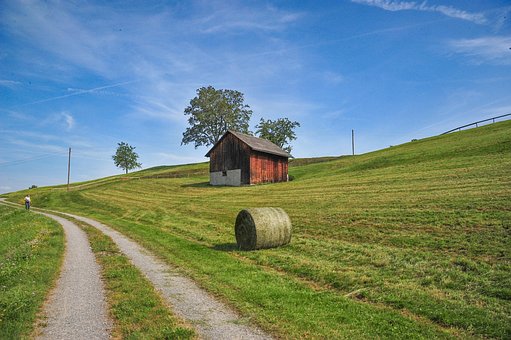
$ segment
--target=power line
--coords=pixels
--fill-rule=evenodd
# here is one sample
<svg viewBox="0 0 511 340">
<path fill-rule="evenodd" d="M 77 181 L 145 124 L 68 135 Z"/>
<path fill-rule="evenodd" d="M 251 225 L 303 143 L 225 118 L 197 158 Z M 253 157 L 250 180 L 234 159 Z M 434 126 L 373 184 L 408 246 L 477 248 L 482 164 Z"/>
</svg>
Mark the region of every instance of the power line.
<svg viewBox="0 0 511 340">
<path fill-rule="evenodd" d="M 52 157 L 65 155 L 62 153 L 52 153 L 50 154 L 45 154 L 23 159 L 14 160 L 12 161 L 0 162 L 0 167 L 4 167 L 9 166 L 18 165 L 31 162 L 40 160 Z"/>
</svg>

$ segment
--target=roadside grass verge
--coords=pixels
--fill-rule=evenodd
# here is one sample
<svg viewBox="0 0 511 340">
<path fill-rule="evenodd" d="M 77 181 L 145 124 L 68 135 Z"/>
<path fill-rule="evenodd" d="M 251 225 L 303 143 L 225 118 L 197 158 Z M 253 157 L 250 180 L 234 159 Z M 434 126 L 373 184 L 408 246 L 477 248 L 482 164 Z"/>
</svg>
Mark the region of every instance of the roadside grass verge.
<svg viewBox="0 0 511 340">
<path fill-rule="evenodd" d="M 0 339 L 9 339 L 29 338 L 34 329 L 34 323 L 48 293 L 58 276 L 64 249 L 64 234 L 60 225 L 49 218 L 17 208 L 10 207 L 0 204 Z"/>
<path fill-rule="evenodd" d="M 196 338 L 193 330 L 188 327 L 172 313 L 150 283 L 137 268 L 133 266 L 130 262 L 120 251 L 110 238 L 99 231 L 95 228 L 75 219 L 65 216 L 79 226 L 86 232 L 93 251 L 102 269 L 102 276 L 106 286 L 109 309 L 114 322 L 112 337 L 116 339 L 192 339 Z"/>
<path fill-rule="evenodd" d="M 453 134 L 430 138 L 362 155 L 327 159 L 320 163 L 308 161 L 289 168 L 295 180 L 287 183 L 234 188 L 207 186 L 207 175 L 163 179 L 150 178 L 112 183 L 73 192 L 34 191 L 34 203 L 95 218 L 131 237 L 186 272 L 203 286 L 237 308 L 248 318 L 283 337 L 442 337 L 446 336 L 507 339 L 511 337 L 511 170 L 511 120 Z M 280 206 L 289 214 L 293 223 L 292 241 L 288 246 L 251 252 L 236 251 L 233 228 L 236 214 L 245 207 Z M 21 194 L 10 194 L 11 199 L 18 199 Z M 160 174 L 169 169 L 161 168 L 154 171 Z M 185 173 L 195 167 L 188 164 Z M 149 169 L 143 176 L 152 176 Z"/>
</svg>

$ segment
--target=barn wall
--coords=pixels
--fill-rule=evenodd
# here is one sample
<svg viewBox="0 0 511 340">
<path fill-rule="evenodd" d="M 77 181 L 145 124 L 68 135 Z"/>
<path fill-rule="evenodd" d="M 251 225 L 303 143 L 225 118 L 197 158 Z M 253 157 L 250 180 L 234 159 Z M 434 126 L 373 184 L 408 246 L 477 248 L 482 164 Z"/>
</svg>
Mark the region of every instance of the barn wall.
<svg viewBox="0 0 511 340">
<path fill-rule="evenodd" d="M 235 186 L 241 186 L 241 169 L 234 169 L 236 170 L 231 170 L 215 172 L 210 172 L 210 185 Z"/>
<path fill-rule="evenodd" d="M 287 158 L 274 155 L 257 152 L 252 152 L 250 159 L 250 184 L 255 184 L 269 182 L 280 182 L 287 181 L 288 169 L 288 160 Z"/>
<path fill-rule="evenodd" d="M 210 175 L 210 181 L 212 185 L 212 176 L 218 176 L 218 173 L 226 172 L 230 170 L 240 170 L 241 184 L 250 184 L 250 148 L 236 137 L 229 133 L 222 139 L 210 153 L 210 174 L 217 173 L 217 175 Z M 225 179 L 221 179 L 220 182 Z"/>
</svg>

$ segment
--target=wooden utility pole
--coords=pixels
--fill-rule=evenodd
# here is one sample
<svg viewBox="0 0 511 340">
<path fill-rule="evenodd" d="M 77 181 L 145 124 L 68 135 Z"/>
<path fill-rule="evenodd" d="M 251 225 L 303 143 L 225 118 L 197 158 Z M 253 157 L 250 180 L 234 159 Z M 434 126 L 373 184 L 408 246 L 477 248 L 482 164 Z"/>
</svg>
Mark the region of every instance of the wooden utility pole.
<svg viewBox="0 0 511 340">
<path fill-rule="evenodd" d="M 68 169 L 67 186 L 67 191 L 69 191 L 70 177 L 70 166 L 71 152 L 71 148 L 69 148 L 68 163 Z"/>
<path fill-rule="evenodd" d="M 354 131 L 352 128 L 352 155 L 355 155 L 355 142 L 354 135 Z"/>
</svg>

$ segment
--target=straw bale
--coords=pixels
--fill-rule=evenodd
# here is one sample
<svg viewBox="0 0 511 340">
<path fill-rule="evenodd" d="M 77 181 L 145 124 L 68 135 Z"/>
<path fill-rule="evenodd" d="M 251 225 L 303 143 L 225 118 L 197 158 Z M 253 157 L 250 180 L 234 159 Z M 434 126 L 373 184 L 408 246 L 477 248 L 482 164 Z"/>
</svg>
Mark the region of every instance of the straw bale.
<svg viewBox="0 0 511 340">
<path fill-rule="evenodd" d="M 281 246 L 289 243 L 291 239 L 292 227 L 290 219 L 286 212 L 282 208 L 266 207 L 264 208 L 250 208 L 240 211 L 236 219 L 235 228 L 235 234 L 238 247 L 242 250 L 251 250 L 269 248 Z"/>
</svg>

